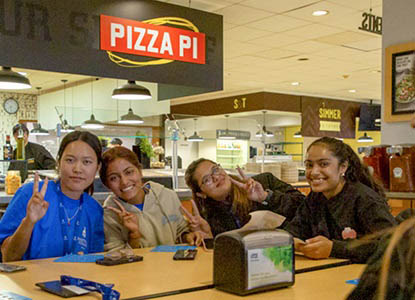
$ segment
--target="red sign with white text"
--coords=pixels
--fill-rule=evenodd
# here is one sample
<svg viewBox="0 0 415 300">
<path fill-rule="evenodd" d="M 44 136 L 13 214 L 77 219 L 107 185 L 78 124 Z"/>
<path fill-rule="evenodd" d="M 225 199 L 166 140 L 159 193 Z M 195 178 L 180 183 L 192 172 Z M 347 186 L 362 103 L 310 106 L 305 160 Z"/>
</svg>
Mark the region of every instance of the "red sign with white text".
<svg viewBox="0 0 415 300">
<path fill-rule="evenodd" d="M 200 64 L 205 64 L 205 34 L 192 31 L 165 26 L 148 24 L 143 22 L 102 15 L 100 17 L 100 49 L 115 52 L 126 53 L 136 55 L 168 59 Z"/>
</svg>

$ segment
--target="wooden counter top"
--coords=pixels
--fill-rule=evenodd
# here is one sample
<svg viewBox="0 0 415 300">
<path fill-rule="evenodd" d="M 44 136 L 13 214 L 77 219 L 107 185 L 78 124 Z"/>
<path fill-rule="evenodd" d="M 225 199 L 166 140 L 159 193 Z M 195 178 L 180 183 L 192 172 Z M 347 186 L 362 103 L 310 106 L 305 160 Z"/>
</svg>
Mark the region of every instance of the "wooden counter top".
<svg viewBox="0 0 415 300">
<path fill-rule="evenodd" d="M 213 276 L 213 253 L 203 251 L 200 247 L 195 261 L 176 261 L 172 259 L 174 253 L 150 252 L 150 248 L 145 249 L 134 249 L 135 254 L 145 257 L 142 262 L 113 266 L 103 266 L 92 263 L 61 263 L 53 262 L 54 259 L 44 259 L 15 262 L 15 264 L 26 266 L 28 270 L 14 273 L 0 273 L 0 286 L 9 291 L 34 299 L 48 300 L 61 298 L 40 290 L 35 286 L 35 282 L 58 280 L 61 275 L 68 275 L 102 283 L 115 283 L 114 289 L 121 293 L 121 299 L 125 299 L 162 293 L 167 293 L 185 289 L 205 287 L 212 284 Z M 347 261 L 339 259 L 313 260 L 302 257 L 296 260 L 296 269 L 304 269 L 316 266 L 329 266 L 335 263 Z M 358 273 L 355 269 L 351 274 L 337 271 L 333 272 L 335 278 L 341 277 L 347 279 L 355 279 Z M 101 297 L 92 293 L 78 299 L 98 299 Z M 337 289 L 337 285 L 325 285 L 323 290 L 332 287 Z M 315 285 L 312 281 L 307 284 L 314 290 Z M 296 275 L 296 280 L 304 275 Z M 300 289 L 306 284 L 299 284 Z M 307 276 L 308 280 L 314 276 Z M 295 285 L 292 291 L 297 290 Z"/>
</svg>

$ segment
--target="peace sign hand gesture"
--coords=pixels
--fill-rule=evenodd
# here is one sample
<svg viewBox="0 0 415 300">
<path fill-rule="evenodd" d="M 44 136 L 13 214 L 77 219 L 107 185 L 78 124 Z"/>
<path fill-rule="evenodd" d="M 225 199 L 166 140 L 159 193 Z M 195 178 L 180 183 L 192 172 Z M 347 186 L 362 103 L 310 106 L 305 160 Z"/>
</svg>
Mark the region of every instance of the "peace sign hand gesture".
<svg viewBox="0 0 415 300">
<path fill-rule="evenodd" d="M 138 219 L 133 213 L 126 211 L 124 207 L 122 206 L 120 202 L 115 199 L 114 198 L 114 202 L 118 205 L 119 209 L 112 207 L 106 207 L 110 210 L 116 213 L 119 217 L 124 227 L 125 227 L 129 230 L 131 235 L 135 235 L 140 236 L 139 228 Z"/>
<path fill-rule="evenodd" d="M 49 204 L 48 202 L 43 199 L 46 193 L 48 184 L 48 178 L 46 178 L 42 187 L 39 192 L 39 176 L 36 172 L 35 176 L 32 196 L 27 205 L 26 214 L 29 221 L 33 224 L 37 222 L 46 214 Z"/>
<path fill-rule="evenodd" d="M 195 203 L 193 199 L 191 199 L 192 206 L 194 214 L 193 216 L 182 204 L 181 207 L 180 207 L 187 218 L 189 223 L 190 228 L 192 232 L 198 232 L 202 233 L 203 238 L 211 238 L 213 237 L 210 226 L 206 220 L 200 216 L 200 214 L 196 204 Z"/>
<path fill-rule="evenodd" d="M 230 177 L 232 183 L 239 187 L 247 192 L 247 196 L 249 200 L 259 202 L 263 202 L 266 198 L 268 194 L 263 188 L 261 184 L 253 179 L 246 176 L 240 167 L 239 166 L 236 168 L 241 177 L 242 182 L 237 181 Z"/>
</svg>

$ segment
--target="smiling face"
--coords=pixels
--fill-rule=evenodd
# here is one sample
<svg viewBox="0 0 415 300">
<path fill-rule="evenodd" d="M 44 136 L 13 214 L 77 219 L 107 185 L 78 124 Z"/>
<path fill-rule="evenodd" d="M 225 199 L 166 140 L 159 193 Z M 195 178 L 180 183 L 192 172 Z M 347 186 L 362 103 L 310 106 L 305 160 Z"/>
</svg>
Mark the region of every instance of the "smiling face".
<svg viewBox="0 0 415 300">
<path fill-rule="evenodd" d="M 310 185 L 313 192 L 322 192 L 327 199 L 329 199 L 341 192 L 345 182 L 343 175 L 347 169 L 347 163 L 343 164 L 339 164 L 339 160 L 324 146 L 320 144 L 311 146 L 306 155 L 305 165 L 306 167 L 306 176 L 307 180 Z"/>
<path fill-rule="evenodd" d="M 205 161 L 200 163 L 196 169 L 193 178 L 197 181 L 200 191 L 196 194 L 200 197 L 204 198 L 208 197 L 213 199 L 217 201 L 223 201 L 227 198 L 231 191 L 232 184 L 230 178 L 223 169 L 219 166 L 209 161 Z"/>
<path fill-rule="evenodd" d="M 144 198 L 144 192 L 142 188 L 142 173 L 137 167 L 127 160 L 122 158 L 117 158 L 109 163 L 106 174 L 106 184 L 116 196 L 132 204 L 138 204 L 143 202 Z"/>
<path fill-rule="evenodd" d="M 58 163 L 58 169 L 61 185 L 62 192 L 69 197 L 73 199 L 79 199 L 84 190 L 93 183 L 96 174 L 99 168 L 97 156 L 93 149 L 86 143 L 80 140 L 76 140 L 67 145 Z"/>
</svg>

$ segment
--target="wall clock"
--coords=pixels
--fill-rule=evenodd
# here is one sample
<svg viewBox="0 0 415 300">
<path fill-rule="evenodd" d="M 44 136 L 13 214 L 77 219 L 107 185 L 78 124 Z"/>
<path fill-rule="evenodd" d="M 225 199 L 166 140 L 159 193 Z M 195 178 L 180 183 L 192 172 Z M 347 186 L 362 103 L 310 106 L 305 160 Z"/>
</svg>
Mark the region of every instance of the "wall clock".
<svg viewBox="0 0 415 300">
<path fill-rule="evenodd" d="M 15 114 L 17 113 L 19 109 L 19 105 L 16 99 L 10 98 L 8 99 L 6 99 L 3 103 L 3 107 L 6 112 L 10 114 Z"/>
</svg>

